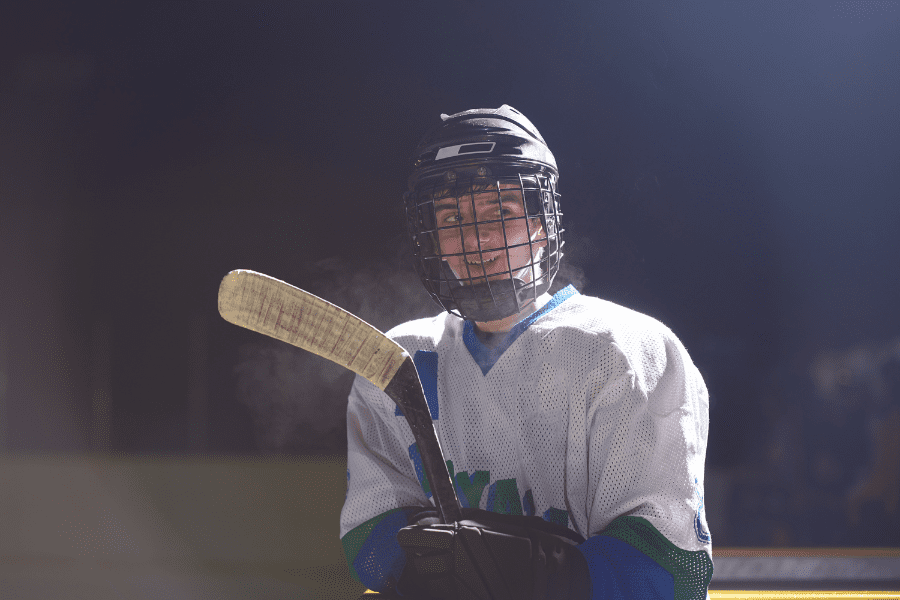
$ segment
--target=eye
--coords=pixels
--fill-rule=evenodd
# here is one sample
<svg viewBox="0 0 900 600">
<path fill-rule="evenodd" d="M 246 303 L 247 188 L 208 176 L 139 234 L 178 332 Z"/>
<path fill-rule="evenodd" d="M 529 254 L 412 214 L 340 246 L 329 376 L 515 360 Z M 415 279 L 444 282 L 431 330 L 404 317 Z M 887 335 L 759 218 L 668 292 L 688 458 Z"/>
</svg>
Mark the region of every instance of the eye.
<svg viewBox="0 0 900 600">
<path fill-rule="evenodd" d="M 457 213 L 452 213 L 445 218 L 444 221 L 450 223 L 454 223 L 458 222 L 460 215 Z"/>
</svg>

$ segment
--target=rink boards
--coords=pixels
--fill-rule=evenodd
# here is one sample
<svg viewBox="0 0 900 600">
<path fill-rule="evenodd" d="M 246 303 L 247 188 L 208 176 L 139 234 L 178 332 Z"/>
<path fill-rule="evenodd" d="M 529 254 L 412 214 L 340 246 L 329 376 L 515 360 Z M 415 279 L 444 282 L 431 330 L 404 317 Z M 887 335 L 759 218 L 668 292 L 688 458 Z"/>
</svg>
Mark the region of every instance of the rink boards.
<svg viewBox="0 0 900 600">
<path fill-rule="evenodd" d="M 0 455 L 0 587 L 10 600 L 54 597 L 102 599 L 175 597 L 190 600 L 246 598 L 248 593 L 260 600 L 290 597 L 322 600 L 359 598 L 366 589 L 350 577 L 339 539 L 339 520 L 346 489 L 345 457 L 130 457 L 54 455 L 34 456 Z M 900 549 L 714 549 L 715 573 L 709 598 L 900 598 L 900 592 L 875 593 L 900 589 Z"/>
</svg>

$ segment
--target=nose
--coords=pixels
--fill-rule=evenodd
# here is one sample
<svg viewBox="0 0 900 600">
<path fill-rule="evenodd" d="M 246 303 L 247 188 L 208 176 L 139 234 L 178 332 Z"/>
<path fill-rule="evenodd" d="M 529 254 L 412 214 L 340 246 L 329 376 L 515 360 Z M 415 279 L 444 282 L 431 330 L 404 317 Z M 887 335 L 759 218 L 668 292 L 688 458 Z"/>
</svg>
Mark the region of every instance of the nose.
<svg viewBox="0 0 900 600">
<path fill-rule="evenodd" d="M 481 250 L 487 250 L 496 249 L 503 245 L 503 231 L 500 223 L 479 223 L 477 226 L 473 225 L 467 228 L 465 238 L 468 251 L 477 251 L 480 244 Z"/>
</svg>

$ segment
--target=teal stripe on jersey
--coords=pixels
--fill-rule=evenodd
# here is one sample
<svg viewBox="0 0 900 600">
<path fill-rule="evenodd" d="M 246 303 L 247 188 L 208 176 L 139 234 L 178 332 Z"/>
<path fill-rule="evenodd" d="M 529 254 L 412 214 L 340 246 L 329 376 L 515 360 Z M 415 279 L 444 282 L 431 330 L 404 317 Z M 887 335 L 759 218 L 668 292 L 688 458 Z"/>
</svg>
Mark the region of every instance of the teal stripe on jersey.
<svg viewBox="0 0 900 600">
<path fill-rule="evenodd" d="M 571 284 L 558 291 L 544 307 L 518 322 L 508 333 L 505 339 L 496 348 L 488 348 L 479 341 L 474 332 L 473 321 L 465 320 L 463 331 L 463 341 L 474 359 L 481 369 L 485 376 L 501 356 L 528 327 L 537 319 L 558 306 L 564 301 L 570 297 L 579 293 Z"/>
</svg>

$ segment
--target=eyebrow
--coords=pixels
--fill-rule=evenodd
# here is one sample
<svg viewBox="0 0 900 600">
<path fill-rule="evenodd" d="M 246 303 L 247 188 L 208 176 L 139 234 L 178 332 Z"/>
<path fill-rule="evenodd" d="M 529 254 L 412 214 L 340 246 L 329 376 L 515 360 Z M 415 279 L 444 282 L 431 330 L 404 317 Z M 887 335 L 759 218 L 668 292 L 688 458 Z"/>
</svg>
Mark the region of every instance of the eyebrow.
<svg viewBox="0 0 900 600">
<path fill-rule="evenodd" d="M 496 194 L 492 194 L 491 198 L 477 201 L 476 204 L 501 204 L 504 202 L 510 202 L 511 200 L 510 196 L 518 190 L 501 190 L 500 198 L 497 198 Z M 437 211 L 441 210 L 456 209 L 457 205 L 456 201 L 440 200 L 434 203 L 434 207 Z M 472 201 L 470 200 L 459 200 L 460 204 Z M 513 198 L 512 201 L 518 201 L 518 198 Z"/>
</svg>

